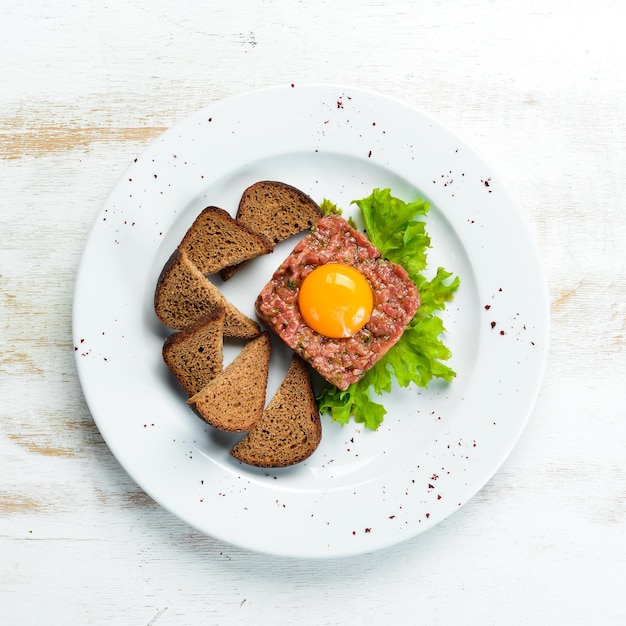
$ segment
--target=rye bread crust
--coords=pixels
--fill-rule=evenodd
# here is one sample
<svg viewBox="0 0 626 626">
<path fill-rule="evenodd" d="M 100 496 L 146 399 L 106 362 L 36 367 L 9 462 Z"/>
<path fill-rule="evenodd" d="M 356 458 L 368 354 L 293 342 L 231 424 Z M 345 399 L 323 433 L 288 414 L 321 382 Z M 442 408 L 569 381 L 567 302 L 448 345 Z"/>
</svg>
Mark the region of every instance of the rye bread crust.
<svg viewBox="0 0 626 626">
<path fill-rule="evenodd" d="M 230 454 L 240 462 L 259 467 L 272 468 L 287 467 L 303 461 L 313 454 L 321 441 L 322 427 L 307 367 L 302 359 L 294 354 L 288 371 L 281 385 L 256 424 L 239 443 L 235 445 Z"/>
<path fill-rule="evenodd" d="M 275 244 L 280 242 L 295 234 L 312 227 L 315 222 L 322 217 L 322 212 L 318 204 L 309 196 L 300 190 L 288 184 L 277 181 L 259 181 L 244 190 L 238 207 L 236 218 L 238 222 L 263 235 Z"/>
<path fill-rule="evenodd" d="M 261 417 L 265 405 L 271 348 L 269 333 L 266 331 L 258 337 L 245 344 L 241 351 L 229 365 L 203 388 L 187 400 L 188 404 L 192 405 L 200 417 L 209 424 L 220 430 L 231 432 L 240 432 L 250 430 Z"/>
<path fill-rule="evenodd" d="M 263 235 L 255 231 L 245 224 L 237 221 L 226 210 L 213 206 L 209 206 L 200 213 L 189 228 L 179 245 L 179 249 L 185 252 L 191 261 L 203 275 L 215 274 L 226 267 L 244 262 L 261 255 L 270 253 L 273 249 L 272 243 Z"/>
<path fill-rule="evenodd" d="M 199 391 L 222 370 L 223 360 L 223 336 L 225 313 L 224 307 L 219 307 L 205 317 L 199 320 L 186 329 L 172 334 L 165 340 L 162 350 L 163 359 L 174 376 L 190 397 Z"/>
<path fill-rule="evenodd" d="M 312 198 L 300 190 L 283 182 L 266 180 L 257 182 L 245 189 L 240 200 L 236 216 L 237 222 L 248 227 L 267 238 L 273 246 L 300 232 L 311 228 L 323 215 L 320 207 Z M 222 278 L 227 281 L 243 264 L 235 264 L 221 271 Z"/>
<path fill-rule="evenodd" d="M 177 330 L 182 330 L 219 308 L 224 306 L 224 298 L 221 293 L 191 262 L 184 251 L 176 249 L 165 264 L 158 278 L 154 298 L 154 309 L 159 320 L 168 327 Z"/>
<path fill-rule="evenodd" d="M 175 330 L 183 330 L 222 307 L 225 311 L 224 336 L 250 339 L 259 335 L 261 331 L 257 322 L 244 314 L 225 298 L 216 286 L 198 270 L 184 251 L 177 248 L 172 254 L 164 266 L 158 279 L 154 297 L 154 307 L 157 318 L 166 326 Z"/>
</svg>

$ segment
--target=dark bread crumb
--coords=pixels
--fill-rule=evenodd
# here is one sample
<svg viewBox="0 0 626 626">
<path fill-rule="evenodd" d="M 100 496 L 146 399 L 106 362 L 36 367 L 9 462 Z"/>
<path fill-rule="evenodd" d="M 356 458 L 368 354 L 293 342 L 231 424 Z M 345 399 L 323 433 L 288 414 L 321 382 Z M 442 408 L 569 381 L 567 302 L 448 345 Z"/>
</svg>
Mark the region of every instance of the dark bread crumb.
<svg viewBox="0 0 626 626">
<path fill-rule="evenodd" d="M 179 246 L 188 256 L 190 260 L 202 274 L 207 275 L 215 274 L 225 267 L 243 262 L 264 254 L 270 253 L 273 249 L 271 242 L 264 236 L 254 231 L 244 224 L 237 221 L 225 210 L 215 206 L 211 206 L 206 208 L 200 213 L 186 233 Z"/>
<path fill-rule="evenodd" d="M 265 404 L 271 347 L 268 331 L 248 342 L 230 364 L 197 393 L 190 397 L 187 402 L 194 407 L 199 416 L 205 421 L 218 429 L 230 432 L 240 432 L 249 430 L 261 417 Z"/>
<path fill-rule="evenodd" d="M 288 184 L 276 181 L 259 181 L 244 190 L 239 205 L 236 218 L 238 223 L 245 225 L 254 231 L 262 235 L 275 245 L 295 234 L 311 228 L 322 216 L 322 211 L 316 202 L 302 191 Z M 224 280 L 230 278 L 242 264 L 237 264 L 222 270 L 221 275 Z"/>
<path fill-rule="evenodd" d="M 225 309 L 224 336 L 250 339 L 259 335 L 260 329 L 257 323 L 237 309 L 233 304 L 227 301 L 217 287 L 206 278 L 191 261 L 184 250 L 176 249 L 166 263 L 158 279 L 154 299 L 154 309 L 159 320 L 168 327 L 177 330 L 182 330 L 187 328 L 220 308 Z"/>
<path fill-rule="evenodd" d="M 288 371 L 284 380 L 257 423 L 231 451 L 231 455 L 238 460 L 249 465 L 270 468 L 286 467 L 303 461 L 313 453 L 320 443 L 322 431 L 320 416 L 316 404 L 307 367 L 302 359 L 294 354 Z"/>
<path fill-rule="evenodd" d="M 207 316 L 199 320 L 186 329 L 172 334 L 165 340 L 162 351 L 163 358 L 172 373 L 190 397 L 199 391 L 222 370 L 223 360 L 223 336 L 225 313 L 224 307 L 219 307 Z"/>
<path fill-rule="evenodd" d="M 196 322 L 224 305 L 224 299 L 221 293 L 190 261 L 185 252 L 177 249 L 170 257 L 163 268 L 157 282 L 154 299 L 155 313 L 161 322 L 172 329 L 181 330 Z"/>
</svg>

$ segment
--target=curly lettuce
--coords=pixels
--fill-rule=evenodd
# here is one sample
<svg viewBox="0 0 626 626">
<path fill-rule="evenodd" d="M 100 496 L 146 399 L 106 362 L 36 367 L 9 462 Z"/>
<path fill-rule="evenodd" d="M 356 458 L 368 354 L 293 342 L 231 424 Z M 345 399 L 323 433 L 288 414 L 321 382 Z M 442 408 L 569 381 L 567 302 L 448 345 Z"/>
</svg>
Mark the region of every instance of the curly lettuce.
<svg viewBox="0 0 626 626">
<path fill-rule="evenodd" d="M 445 310 L 446 304 L 452 300 L 461 280 L 440 266 L 430 280 L 423 274 L 427 266 L 427 252 L 431 245 L 425 219 L 430 207 L 428 202 L 420 198 L 408 203 L 393 196 L 390 189 L 375 189 L 370 196 L 352 202 L 360 208 L 368 238 L 380 251 L 383 257 L 404 267 L 420 293 L 421 301 L 420 307 L 397 343 L 357 382 L 342 391 L 330 383 L 325 383 L 317 399 L 320 412 L 330 414 L 332 419 L 343 424 L 352 419 L 375 431 L 383 421 L 386 411 L 383 404 L 372 399 L 372 394 L 380 395 L 391 391 L 394 381 L 401 387 L 407 387 L 412 383 L 425 389 L 434 377 L 451 382 L 457 374 L 444 362 L 450 359 L 451 353 L 441 338 L 445 330 L 442 320 L 437 314 Z M 323 212 L 341 213 L 333 202 L 326 200 L 322 204 Z"/>
</svg>

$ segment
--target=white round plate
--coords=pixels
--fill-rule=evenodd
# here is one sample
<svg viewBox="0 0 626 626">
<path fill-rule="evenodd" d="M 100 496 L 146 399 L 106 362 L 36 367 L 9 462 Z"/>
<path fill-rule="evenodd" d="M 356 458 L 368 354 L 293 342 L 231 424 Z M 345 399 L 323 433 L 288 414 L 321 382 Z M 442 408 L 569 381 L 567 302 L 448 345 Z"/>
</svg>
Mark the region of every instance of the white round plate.
<svg viewBox="0 0 626 626">
<path fill-rule="evenodd" d="M 547 292 L 537 252 L 522 213 L 492 168 L 464 141 L 430 117 L 396 100 L 356 89 L 334 86 L 286 85 L 242 95 L 210 105 L 162 134 L 129 166 L 105 202 L 88 237 L 76 281 L 73 317 L 73 333 L 78 371 L 88 406 L 109 448 L 132 478 L 156 501 L 196 529 L 227 542 L 256 551 L 298 557 L 335 557 L 369 552 L 403 541 L 435 525 L 467 502 L 500 467 L 523 431 L 539 390 L 547 355 L 549 314 Z M 393 391 L 381 399 L 389 413 L 376 433 L 353 423 L 343 427 L 324 416 L 322 443 L 305 463 L 279 470 L 261 470 L 240 464 L 228 455 L 234 437 L 211 429 L 194 414 L 161 358 L 162 343 L 170 331 L 158 322 L 153 311 L 153 292 L 161 269 L 199 212 L 211 204 L 235 213 L 240 195 L 249 184 L 264 179 L 282 180 L 303 190 L 320 203 L 326 197 L 353 215 L 351 201 L 369 195 L 374 188 L 386 188 L 407 201 L 421 195 L 432 203 L 427 227 L 432 239 L 429 272 L 441 265 L 461 278 L 461 288 L 443 316 L 456 377 L 452 384 L 432 383 L 428 390 L 412 388 Z M 226 296 L 243 311 L 253 317 L 255 296 L 294 245 L 293 239 L 251 264 L 222 286 Z M 288 363 L 287 351 L 275 341 L 267 398 L 276 390 Z M 227 345 L 224 359 L 231 360 L 238 346 Z"/>
</svg>

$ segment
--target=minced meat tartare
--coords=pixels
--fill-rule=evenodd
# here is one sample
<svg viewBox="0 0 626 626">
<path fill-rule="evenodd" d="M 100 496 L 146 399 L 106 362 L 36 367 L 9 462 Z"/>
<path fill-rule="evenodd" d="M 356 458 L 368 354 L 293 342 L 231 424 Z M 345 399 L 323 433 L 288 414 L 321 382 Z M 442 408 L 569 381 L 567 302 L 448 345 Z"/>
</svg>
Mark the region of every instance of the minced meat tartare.
<svg viewBox="0 0 626 626">
<path fill-rule="evenodd" d="M 309 233 L 300 241 L 274 274 L 256 299 L 256 310 L 262 321 L 324 378 L 342 390 L 358 380 L 397 342 L 419 307 L 420 297 L 414 284 L 401 266 L 382 258 L 378 249 L 362 234 L 350 226 L 346 220 L 337 215 L 327 215 L 319 220 Z M 368 322 L 354 335 L 344 338 L 330 338 L 315 331 L 305 323 L 298 306 L 298 292 L 303 281 L 315 268 L 328 263 L 342 263 L 355 267 L 366 279 L 373 293 L 373 310 Z"/>
</svg>

